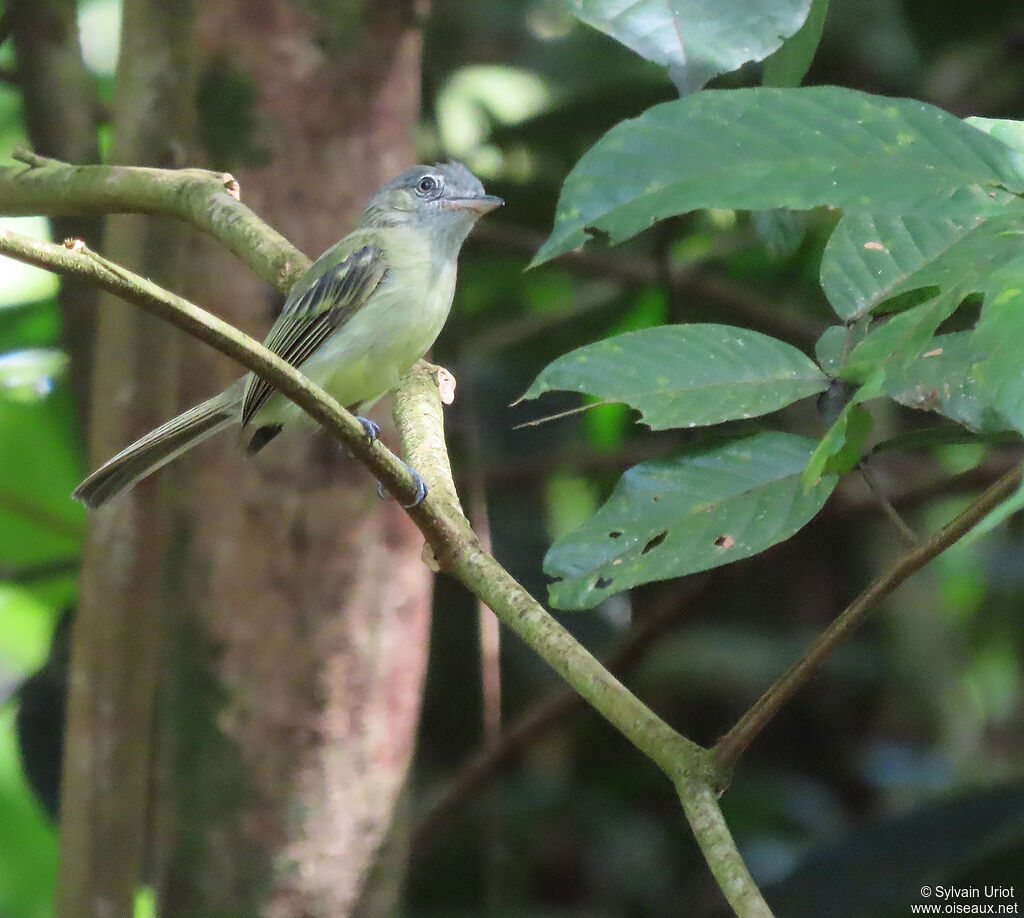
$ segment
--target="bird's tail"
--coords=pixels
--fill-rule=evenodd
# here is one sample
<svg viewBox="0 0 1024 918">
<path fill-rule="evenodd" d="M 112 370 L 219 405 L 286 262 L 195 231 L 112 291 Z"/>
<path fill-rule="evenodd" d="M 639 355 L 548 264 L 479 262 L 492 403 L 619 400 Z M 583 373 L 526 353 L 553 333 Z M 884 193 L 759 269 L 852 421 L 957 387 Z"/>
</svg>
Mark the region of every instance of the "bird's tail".
<svg viewBox="0 0 1024 918">
<path fill-rule="evenodd" d="M 217 432 L 239 421 L 243 387 L 237 383 L 220 394 L 186 411 L 145 435 L 109 460 L 89 476 L 74 490 L 72 497 L 83 502 L 90 508 L 97 508 L 129 489 L 144 478 Z"/>
</svg>

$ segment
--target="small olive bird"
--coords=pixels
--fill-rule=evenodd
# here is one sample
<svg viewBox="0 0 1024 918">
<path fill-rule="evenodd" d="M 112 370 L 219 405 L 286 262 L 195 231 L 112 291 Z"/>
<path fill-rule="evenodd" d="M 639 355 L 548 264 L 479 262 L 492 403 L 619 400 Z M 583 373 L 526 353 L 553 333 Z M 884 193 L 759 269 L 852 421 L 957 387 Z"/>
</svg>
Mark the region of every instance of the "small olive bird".
<svg viewBox="0 0 1024 918">
<path fill-rule="evenodd" d="M 372 441 L 378 434 L 377 424 L 361 415 L 396 383 L 432 346 L 447 319 L 454 295 L 458 254 L 476 219 L 503 204 L 501 198 L 486 194 L 481 182 L 462 163 L 450 162 L 432 166 L 416 165 L 385 185 L 371 199 L 357 228 L 325 252 L 291 288 L 281 313 L 264 341 L 266 347 L 296 367 L 343 405 L 355 411 Z M 72 496 L 92 508 L 99 507 L 216 432 L 236 424 L 251 429 L 247 453 L 257 452 L 287 425 L 305 418 L 303 411 L 251 372 L 220 393 L 156 428 L 106 462 L 75 489 Z M 426 485 L 414 471 L 418 486 L 417 503 L 426 495 Z"/>
</svg>

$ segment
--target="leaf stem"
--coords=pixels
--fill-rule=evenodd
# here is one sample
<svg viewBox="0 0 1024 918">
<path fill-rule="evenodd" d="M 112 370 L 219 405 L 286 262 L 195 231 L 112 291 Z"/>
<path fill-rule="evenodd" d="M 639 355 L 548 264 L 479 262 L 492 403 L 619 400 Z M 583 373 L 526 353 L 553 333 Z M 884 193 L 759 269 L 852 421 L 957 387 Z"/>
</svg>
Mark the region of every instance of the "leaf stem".
<svg viewBox="0 0 1024 918">
<path fill-rule="evenodd" d="M 919 537 L 903 518 L 882 490 L 873 472 L 869 467 L 867 459 L 863 459 L 858 466 L 858 471 L 885 515 L 894 526 L 905 543 L 912 547 L 920 543 Z"/>
</svg>

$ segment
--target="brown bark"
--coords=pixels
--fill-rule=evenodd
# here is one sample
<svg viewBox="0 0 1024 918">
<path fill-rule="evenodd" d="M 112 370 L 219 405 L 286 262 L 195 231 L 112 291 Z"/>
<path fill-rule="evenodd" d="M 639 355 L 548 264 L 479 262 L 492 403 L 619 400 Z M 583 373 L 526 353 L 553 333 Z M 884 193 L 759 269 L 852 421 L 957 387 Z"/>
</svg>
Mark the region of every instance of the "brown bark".
<svg viewBox="0 0 1024 918">
<path fill-rule="evenodd" d="M 421 536 L 395 504 L 379 504 L 368 476 L 337 453 L 288 432 L 249 463 L 230 434 L 202 446 L 93 519 L 82 584 L 82 606 L 74 658 L 59 916 L 124 915 L 145 854 L 163 915 L 337 916 L 381 913 L 397 889 L 366 903 L 366 878 L 391 822 L 412 753 L 426 655 L 431 579 L 420 558 Z M 312 256 L 350 230 L 371 191 L 413 160 L 411 131 L 418 113 L 420 44 L 411 2 L 318 4 L 293 0 L 238 0 L 202 5 L 192 23 L 189 5 L 127 0 L 115 120 L 119 161 L 229 168 L 240 178 L 244 200 Z M 93 458 L 104 458 L 172 411 L 212 394 L 240 371 L 116 302 L 102 306 L 94 394 Z M 254 334 L 263 335 L 280 300 L 230 255 L 183 229 L 140 218 L 116 221 L 105 253 L 159 280 Z M 147 850 L 142 845 L 148 811 L 152 832 Z M 151 712 L 160 679 L 155 729 Z"/>
<path fill-rule="evenodd" d="M 340 916 L 352 912 L 386 832 L 411 758 L 426 656 L 431 579 L 420 559 L 421 536 L 395 504 L 380 505 L 367 475 L 330 446 L 287 432 L 253 461 L 245 462 L 230 434 L 172 473 L 184 492 L 180 552 L 170 575 L 207 646 L 213 698 L 179 675 L 168 696 L 183 730 L 171 735 L 170 810 L 180 813 L 166 834 L 163 914 L 194 916 L 238 909 L 270 916 Z M 414 159 L 410 134 L 419 110 L 419 40 L 409 3 L 380 4 L 348 17 L 349 31 L 339 47 L 338 22 L 363 5 L 349 2 L 331 14 L 311 15 L 312 3 L 237 0 L 205 5 L 199 12 L 198 40 L 207 100 L 227 85 L 252 87 L 253 111 L 229 113 L 252 135 L 217 140 L 216 125 L 200 125 L 217 165 L 239 177 L 244 201 L 313 257 L 351 229 L 369 193 Z M 266 331 L 277 299 L 230 256 L 204 245 L 192 257 L 202 290 L 190 292 L 212 310 L 259 337 Z M 189 343 L 183 402 L 198 401 L 238 374 L 200 347 Z M 205 117 L 226 117 L 215 98 Z M 195 653 L 195 647 L 182 647 L 177 662 Z"/>
</svg>

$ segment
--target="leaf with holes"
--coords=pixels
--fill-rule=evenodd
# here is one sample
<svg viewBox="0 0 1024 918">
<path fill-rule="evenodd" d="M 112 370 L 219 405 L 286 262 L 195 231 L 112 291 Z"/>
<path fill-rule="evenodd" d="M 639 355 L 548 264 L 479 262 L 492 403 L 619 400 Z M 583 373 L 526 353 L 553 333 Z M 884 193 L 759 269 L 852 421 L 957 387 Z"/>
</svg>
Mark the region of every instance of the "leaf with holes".
<svg viewBox="0 0 1024 918">
<path fill-rule="evenodd" d="M 554 361 L 542 371 L 522 398 L 531 399 L 553 389 L 590 394 L 606 402 L 622 402 L 640 411 L 644 421 L 653 429 L 706 425 L 766 414 L 827 388 L 828 380 L 809 358 L 789 344 L 751 330 L 712 324 L 658 326 L 620 335 L 576 349 Z"/>
<path fill-rule="evenodd" d="M 615 125 L 579 161 L 563 184 L 552 234 L 532 261 L 536 265 L 583 244 L 595 232 L 616 245 L 665 217 L 709 207 L 757 210 L 781 207 L 804 209 L 824 205 L 882 215 L 918 215 L 964 221 L 1011 212 L 1024 214 L 1024 205 L 1015 193 L 1024 191 L 1020 154 L 998 140 L 935 107 L 912 100 L 880 97 L 838 87 L 710 90 L 654 106 L 636 118 Z"/>
<path fill-rule="evenodd" d="M 972 338 L 973 332 L 957 332 L 934 336 L 918 359 L 906 364 L 888 377 L 885 383 L 886 393 L 898 402 L 911 408 L 933 412 L 955 420 L 970 430 L 987 433 L 1007 430 L 1008 424 L 989 406 L 987 398 L 976 378 L 974 368 L 982 356 Z"/>
<path fill-rule="evenodd" d="M 798 31 L 808 15 L 811 0 L 734 0 L 726 4 L 713 0 L 688 0 L 686 4 L 668 3 L 663 0 L 573 0 L 570 8 L 581 21 L 609 35 L 650 61 L 666 66 L 680 93 L 695 92 L 714 76 L 732 71 L 749 61 L 760 61 L 780 47 L 785 39 Z"/>
<path fill-rule="evenodd" d="M 832 233 L 822 259 L 819 280 L 837 315 L 847 320 L 861 317 L 887 300 L 918 288 L 931 287 L 953 290 L 965 294 L 982 289 L 991 273 L 1019 257 L 1024 239 L 1024 228 L 1020 214 L 988 218 L 982 215 L 953 219 L 922 216 L 876 215 L 853 212 L 843 216 Z"/>
<path fill-rule="evenodd" d="M 751 437 L 637 465 L 624 473 L 608 501 L 580 528 L 556 540 L 545 558 L 544 571 L 556 580 L 549 587 L 550 601 L 559 608 L 589 609 L 608 596 L 640 584 L 709 569 L 759 553 L 796 532 L 818 512 L 835 486 L 836 478 L 828 475 L 805 493 L 800 477 L 816 444 L 814 440 L 785 433 L 763 433 Z"/>
</svg>

